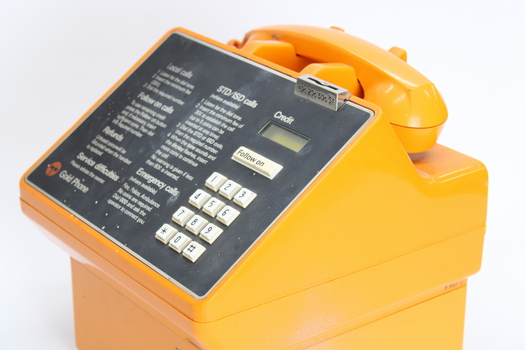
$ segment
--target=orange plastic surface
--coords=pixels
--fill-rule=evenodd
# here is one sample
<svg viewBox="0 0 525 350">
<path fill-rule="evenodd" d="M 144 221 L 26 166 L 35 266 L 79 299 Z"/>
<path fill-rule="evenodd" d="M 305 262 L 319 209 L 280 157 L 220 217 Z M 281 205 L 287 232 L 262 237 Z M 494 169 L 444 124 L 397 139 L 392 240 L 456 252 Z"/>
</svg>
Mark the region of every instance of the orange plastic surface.
<svg viewBox="0 0 525 350">
<path fill-rule="evenodd" d="M 125 297 L 116 289 L 112 285 L 105 282 L 87 268 L 75 260 L 71 258 L 76 340 L 78 349 L 117 350 L 115 349 L 138 350 L 150 349 L 159 350 L 171 350 L 175 349 L 182 350 L 198 350 L 198 348 L 187 340 L 189 336 L 184 337 L 184 333 L 179 330 L 175 331 L 166 325 L 158 318 L 148 313 L 146 308 L 140 307 L 129 299 Z"/>
<path fill-rule="evenodd" d="M 25 182 L 26 174 L 20 182 L 23 211 L 48 232 L 49 237 L 63 247 L 73 258 L 76 300 L 84 293 L 90 293 L 95 303 L 123 297 L 114 304 L 130 311 L 130 321 L 139 317 L 145 328 L 161 324 L 160 336 L 184 341 L 184 349 L 278 349 L 296 349 L 323 343 L 331 349 L 349 349 L 338 345 L 337 339 L 352 339 L 344 344 L 358 344 L 354 334 L 371 335 L 387 331 L 389 322 L 379 322 L 407 310 L 422 310 L 405 313 L 426 322 L 433 312 L 447 305 L 429 300 L 448 300 L 447 295 L 460 295 L 450 302 L 452 310 L 463 309 L 464 295 L 450 291 L 465 286 L 465 279 L 479 270 L 485 229 L 488 174 L 481 162 L 440 145 L 435 145 L 428 151 L 409 157 L 387 117 L 377 105 L 353 95 L 352 101 L 374 111 L 374 118 L 319 176 L 205 299 L 195 299 L 73 216 Z M 86 339 L 91 331 L 101 340 L 109 336 L 103 328 L 85 332 L 105 308 L 95 308 L 77 301 L 79 332 Z M 182 29 L 176 29 L 295 77 L 297 73 L 233 47 L 224 45 Z M 461 335 L 462 311 L 451 313 L 453 331 L 442 325 L 435 332 L 452 337 L 449 344 L 457 344 Z M 416 335 L 410 349 L 416 349 L 424 337 Z M 103 349 L 101 344 L 90 343 L 82 350 Z M 441 349 L 440 345 L 428 343 L 418 348 Z M 131 327 L 127 336 L 133 338 L 139 330 Z M 388 348 L 385 340 L 377 349 Z M 125 337 L 125 327 L 116 333 Z M 358 329 L 376 331 L 351 333 Z M 93 286 L 98 285 L 103 292 L 98 293 Z M 111 349 L 121 349 L 113 343 Z M 410 335 L 408 328 L 403 334 Z"/>
<path fill-rule="evenodd" d="M 352 331 L 305 349 L 312 350 L 327 350 L 340 349 L 363 350 L 388 350 L 397 349 L 410 350 L 433 349 L 462 350 L 463 340 L 463 328 L 466 287 L 460 289 L 435 298 L 369 324 Z"/>
</svg>

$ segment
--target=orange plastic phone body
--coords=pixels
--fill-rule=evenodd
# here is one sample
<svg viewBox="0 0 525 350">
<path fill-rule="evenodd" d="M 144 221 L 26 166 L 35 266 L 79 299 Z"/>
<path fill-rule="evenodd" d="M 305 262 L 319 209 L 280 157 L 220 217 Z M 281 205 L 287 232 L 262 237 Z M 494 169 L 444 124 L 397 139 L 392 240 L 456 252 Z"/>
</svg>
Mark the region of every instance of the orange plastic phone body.
<svg viewBox="0 0 525 350">
<path fill-rule="evenodd" d="M 375 116 L 286 211 L 258 242 L 203 300 L 194 298 L 56 204 L 25 181 L 28 172 L 20 181 L 22 210 L 43 228 L 47 235 L 71 255 L 72 261 L 77 347 L 82 350 L 119 349 L 193 350 L 300 349 L 462 349 L 466 278 L 479 271 L 485 230 L 488 175 L 483 163 L 438 144 L 416 156 L 409 157 L 392 126 L 397 117 L 394 106 L 377 106 L 372 100 L 389 100 L 386 96 L 370 98 L 379 87 L 370 89 L 376 78 L 396 91 L 406 90 L 400 94 L 418 106 L 420 95 L 407 94 L 415 84 L 400 85 L 380 79 L 380 70 L 364 73 L 353 63 L 364 92 L 365 100 L 353 95 L 350 100 L 374 111 Z M 342 62 L 349 48 L 337 46 L 355 40 L 336 30 L 324 40 L 295 39 L 316 30 L 308 27 L 287 28 L 296 51 L 312 64 L 311 57 L 326 49 L 326 62 Z M 257 56 L 179 28 L 174 29 L 294 77 L 298 72 Z M 403 127 L 439 128 L 442 121 L 409 118 L 410 123 L 398 122 Z M 380 60 L 409 75 L 416 74 L 391 53 Z M 266 29 L 248 34 L 249 39 L 264 35 L 275 40 L 275 30 Z M 167 33 L 114 87 L 118 85 L 171 33 Z M 358 56 L 378 56 L 377 49 L 363 50 Z M 284 30 L 278 30 L 278 40 L 288 41 Z M 418 76 L 425 92 L 429 84 Z M 330 239 L 316 239 L 326 232 Z M 96 107 L 97 103 L 77 125 Z"/>
</svg>

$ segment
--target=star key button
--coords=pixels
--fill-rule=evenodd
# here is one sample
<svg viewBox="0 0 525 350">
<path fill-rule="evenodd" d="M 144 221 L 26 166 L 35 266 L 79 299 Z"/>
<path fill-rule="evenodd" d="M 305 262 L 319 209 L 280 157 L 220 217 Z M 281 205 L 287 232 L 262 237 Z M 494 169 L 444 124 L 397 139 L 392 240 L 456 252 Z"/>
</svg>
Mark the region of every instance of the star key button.
<svg viewBox="0 0 525 350">
<path fill-rule="evenodd" d="M 173 227 L 167 224 L 163 224 L 163 226 L 156 232 L 156 236 L 155 236 L 157 239 L 165 244 L 167 244 L 170 239 L 177 233 L 177 230 Z"/>
</svg>

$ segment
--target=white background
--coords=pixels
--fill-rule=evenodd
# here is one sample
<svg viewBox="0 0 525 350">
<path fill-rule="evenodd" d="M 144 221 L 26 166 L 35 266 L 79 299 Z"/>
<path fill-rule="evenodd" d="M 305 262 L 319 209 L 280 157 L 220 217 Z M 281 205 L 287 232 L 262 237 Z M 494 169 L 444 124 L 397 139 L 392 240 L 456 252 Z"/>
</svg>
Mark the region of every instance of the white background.
<svg viewBox="0 0 525 350">
<path fill-rule="evenodd" d="M 241 39 L 247 30 L 270 24 L 306 24 L 327 27 L 334 25 L 387 49 L 394 45 L 407 49 L 410 63 L 434 82 L 444 97 L 449 109 L 449 119 L 440 139 L 440 143 L 481 160 L 487 165 L 490 175 L 489 217 L 482 271 L 469 280 L 464 349 L 468 350 L 525 349 L 525 228 L 523 223 L 525 190 L 521 177 L 525 172 L 524 159 L 525 2 L 520 0 L 477 1 L 447 0 L 436 1 L 380 0 L 354 1 L 308 0 L 289 2 L 283 0 L 163 1 L 159 0 L 135 1 L 90 0 L 85 2 L 48 0 L 44 1 L 4 0 L 0 2 L 0 66 L 1 170 L 0 313 L 0 349 L 75 349 L 68 256 L 44 237 L 32 223 L 20 213 L 18 199 L 18 178 L 170 28 L 181 26 L 222 42 L 233 38 Z"/>
</svg>

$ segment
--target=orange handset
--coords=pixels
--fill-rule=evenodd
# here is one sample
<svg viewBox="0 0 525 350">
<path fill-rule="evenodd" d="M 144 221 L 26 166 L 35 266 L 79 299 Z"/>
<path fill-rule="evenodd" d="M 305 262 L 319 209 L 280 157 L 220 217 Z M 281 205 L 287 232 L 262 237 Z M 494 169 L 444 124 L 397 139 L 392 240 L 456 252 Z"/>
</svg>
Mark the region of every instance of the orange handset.
<svg viewBox="0 0 525 350">
<path fill-rule="evenodd" d="M 394 47 L 387 51 L 359 38 L 346 33 L 338 28 L 323 28 L 294 25 L 283 25 L 266 27 L 248 32 L 242 42 L 231 41 L 230 43 L 238 48 L 301 73 L 310 73 L 339 86 L 346 88 L 355 95 L 380 106 L 396 132 L 407 152 L 412 153 L 423 152 L 434 146 L 447 118 L 447 110 L 442 98 L 433 83 L 406 62 L 406 51 Z"/>
</svg>

